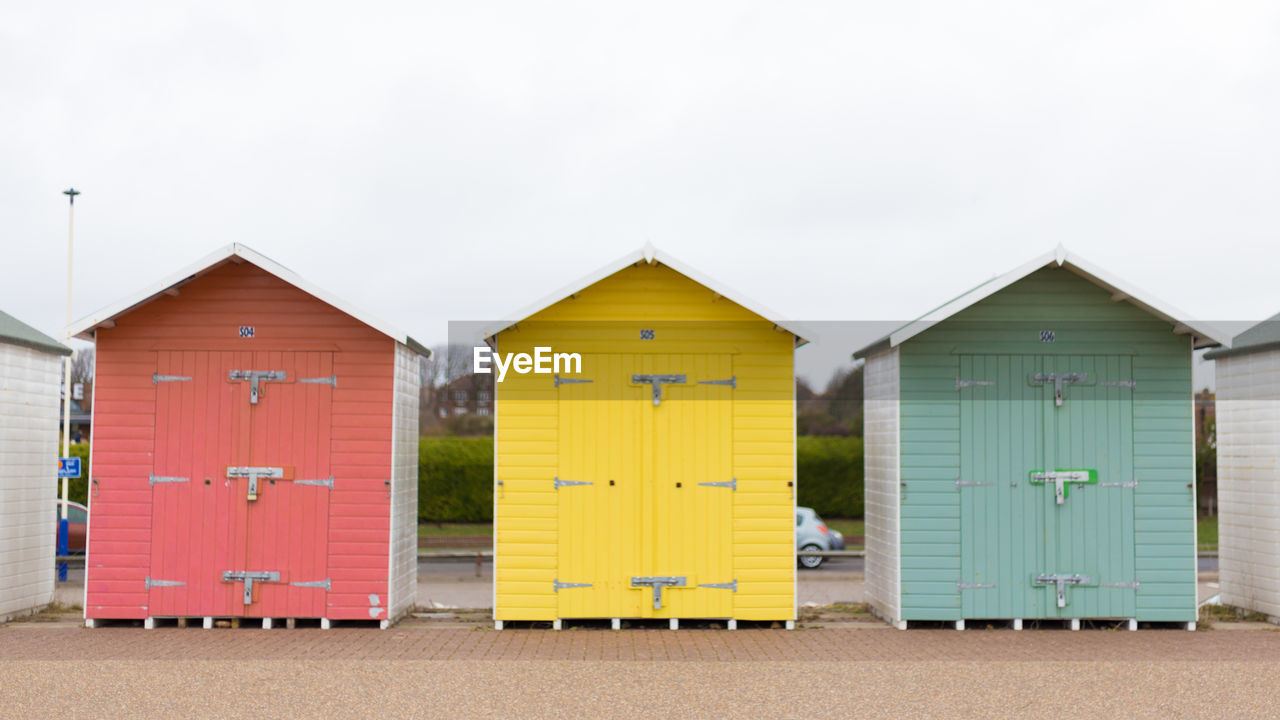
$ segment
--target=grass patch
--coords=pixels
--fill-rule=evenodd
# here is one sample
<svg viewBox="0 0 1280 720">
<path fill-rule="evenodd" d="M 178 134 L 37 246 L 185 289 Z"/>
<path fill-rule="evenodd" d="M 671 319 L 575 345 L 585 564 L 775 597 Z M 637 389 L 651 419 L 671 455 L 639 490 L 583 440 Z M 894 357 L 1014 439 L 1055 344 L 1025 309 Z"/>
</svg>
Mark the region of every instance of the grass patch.
<svg viewBox="0 0 1280 720">
<path fill-rule="evenodd" d="M 1202 621 L 1231 622 L 1266 622 L 1267 618 L 1264 614 L 1231 606 L 1221 605 L 1205 605 L 1200 608 L 1199 616 Z"/>
<path fill-rule="evenodd" d="M 1218 551 L 1218 516 L 1213 516 L 1200 519 L 1197 524 L 1198 532 L 1198 546 L 1200 550 L 1211 551 Z"/>
<path fill-rule="evenodd" d="M 450 537 L 492 535 L 493 531 L 493 523 L 427 523 L 418 525 L 418 537 Z"/>
<path fill-rule="evenodd" d="M 828 527 L 837 531 L 848 538 L 851 536 L 860 536 L 865 535 L 865 524 L 863 519 L 859 518 L 833 518 L 835 519 L 824 518 L 824 521 Z"/>
</svg>

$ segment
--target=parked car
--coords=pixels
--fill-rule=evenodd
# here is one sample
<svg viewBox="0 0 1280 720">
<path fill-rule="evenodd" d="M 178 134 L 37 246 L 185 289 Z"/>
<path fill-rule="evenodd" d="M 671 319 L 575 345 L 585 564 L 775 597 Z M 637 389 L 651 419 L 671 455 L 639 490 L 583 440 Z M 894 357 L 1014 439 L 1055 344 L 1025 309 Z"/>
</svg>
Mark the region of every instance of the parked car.
<svg viewBox="0 0 1280 720">
<path fill-rule="evenodd" d="M 62 505 L 65 501 L 68 508 L 67 514 L 68 522 L 68 550 L 70 554 L 84 554 L 86 541 L 88 518 L 88 508 L 76 502 L 57 499 L 57 504 L 55 524 L 55 544 L 57 536 L 57 522 L 62 516 Z"/>
<path fill-rule="evenodd" d="M 828 551 L 844 549 L 844 538 L 838 532 L 831 530 L 812 508 L 796 507 L 796 551 Z M 810 569 L 818 568 L 825 559 L 820 556 L 798 556 L 799 567 Z"/>
</svg>

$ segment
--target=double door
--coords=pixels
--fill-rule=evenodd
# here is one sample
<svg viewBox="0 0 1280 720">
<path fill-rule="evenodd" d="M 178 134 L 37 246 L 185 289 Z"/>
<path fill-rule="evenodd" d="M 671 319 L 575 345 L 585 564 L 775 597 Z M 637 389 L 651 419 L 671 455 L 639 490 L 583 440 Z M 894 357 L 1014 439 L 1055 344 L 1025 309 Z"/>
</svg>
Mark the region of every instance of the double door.
<svg viewBox="0 0 1280 720">
<path fill-rule="evenodd" d="M 733 395 L 736 385 L 730 355 L 674 355 L 604 354 L 583 356 L 583 375 L 558 378 L 558 474 L 553 481 L 558 497 L 557 601 L 559 617 L 732 618 L 735 583 L 732 554 L 733 496 L 737 487 L 732 464 Z"/>
<path fill-rule="evenodd" d="M 326 604 L 329 497 L 334 483 L 330 467 L 330 438 L 333 379 L 332 352 L 260 352 L 160 351 L 152 378 L 156 391 L 155 418 L 139 418 L 140 425 L 155 420 L 153 466 L 150 470 L 149 616 L 324 617 Z"/>
<path fill-rule="evenodd" d="M 1133 389 L 1131 356 L 972 356 L 960 357 L 960 473 L 955 490 L 960 494 L 961 576 L 958 586 L 964 618 L 1134 618 L 1136 595 L 1134 548 Z"/>
</svg>

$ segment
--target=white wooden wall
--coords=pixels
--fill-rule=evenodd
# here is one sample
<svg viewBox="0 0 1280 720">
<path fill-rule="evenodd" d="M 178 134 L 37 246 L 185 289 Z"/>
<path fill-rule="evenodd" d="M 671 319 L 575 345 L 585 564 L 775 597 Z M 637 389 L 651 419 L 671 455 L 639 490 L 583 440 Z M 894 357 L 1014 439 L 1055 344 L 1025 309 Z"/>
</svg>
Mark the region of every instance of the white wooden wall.
<svg viewBox="0 0 1280 720">
<path fill-rule="evenodd" d="M 900 475 L 899 356 L 897 347 L 867 358 L 864 374 L 864 439 L 866 565 L 865 598 L 876 614 L 892 623 L 898 623 L 900 616 Z"/>
<path fill-rule="evenodd" d="M 392 465 L 388 620 L 392 622 L 413 608 L 416 602 L 417 565 L 418 456 L 420 379 L 418 355 L 402 344 L 397 343 L 396 350 L 393 422 L 393 452 Z"/>
<path fill-rule="evenodd" d="M 1280 470 L 1276 461 L 1280 453 L 1280 350 L 1217 359 L 1216 363 L 1217 395 L 1216 399 L 1218 478 L 1220 579 L 1223 604 L 1252 609 L 1275 618 L 1280 616 Z"/>
<path fill-rule="evenodd" d="M 15 345 L 0 344 L 0 621 L 42 607 L 53 599 L 54 579 L 58 411 L 61 357 Z"/>
</svg>

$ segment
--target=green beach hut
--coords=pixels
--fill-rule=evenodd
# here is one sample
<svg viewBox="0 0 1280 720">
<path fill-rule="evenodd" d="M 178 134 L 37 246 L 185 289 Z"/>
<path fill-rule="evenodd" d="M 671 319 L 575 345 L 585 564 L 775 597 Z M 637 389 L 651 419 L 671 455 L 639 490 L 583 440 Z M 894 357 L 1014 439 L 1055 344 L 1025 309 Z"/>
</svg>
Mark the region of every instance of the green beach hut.
<svg viewBox="0 0 1280 720">
<path fill-rule="evenodd" d="M 1021 630 L 1024 620 L 1059 620 L 1078 630 L 1081 619 L 1127 620 L 1131 630 L 1141 621 L 1186 623 L 1193 630 L 1196 617 L 1196 522 L 1192 368 L 1192 349 L 1222 343 L 1221 334 L 1120 281 L 1061 247 L 979 286 L 855 353 L 865 361 L 866 599 L 876 614 L 901 629 L 913 621 L 951 621 L 961 630 L 966 620 L 998 620 Z"/>
</svg>

